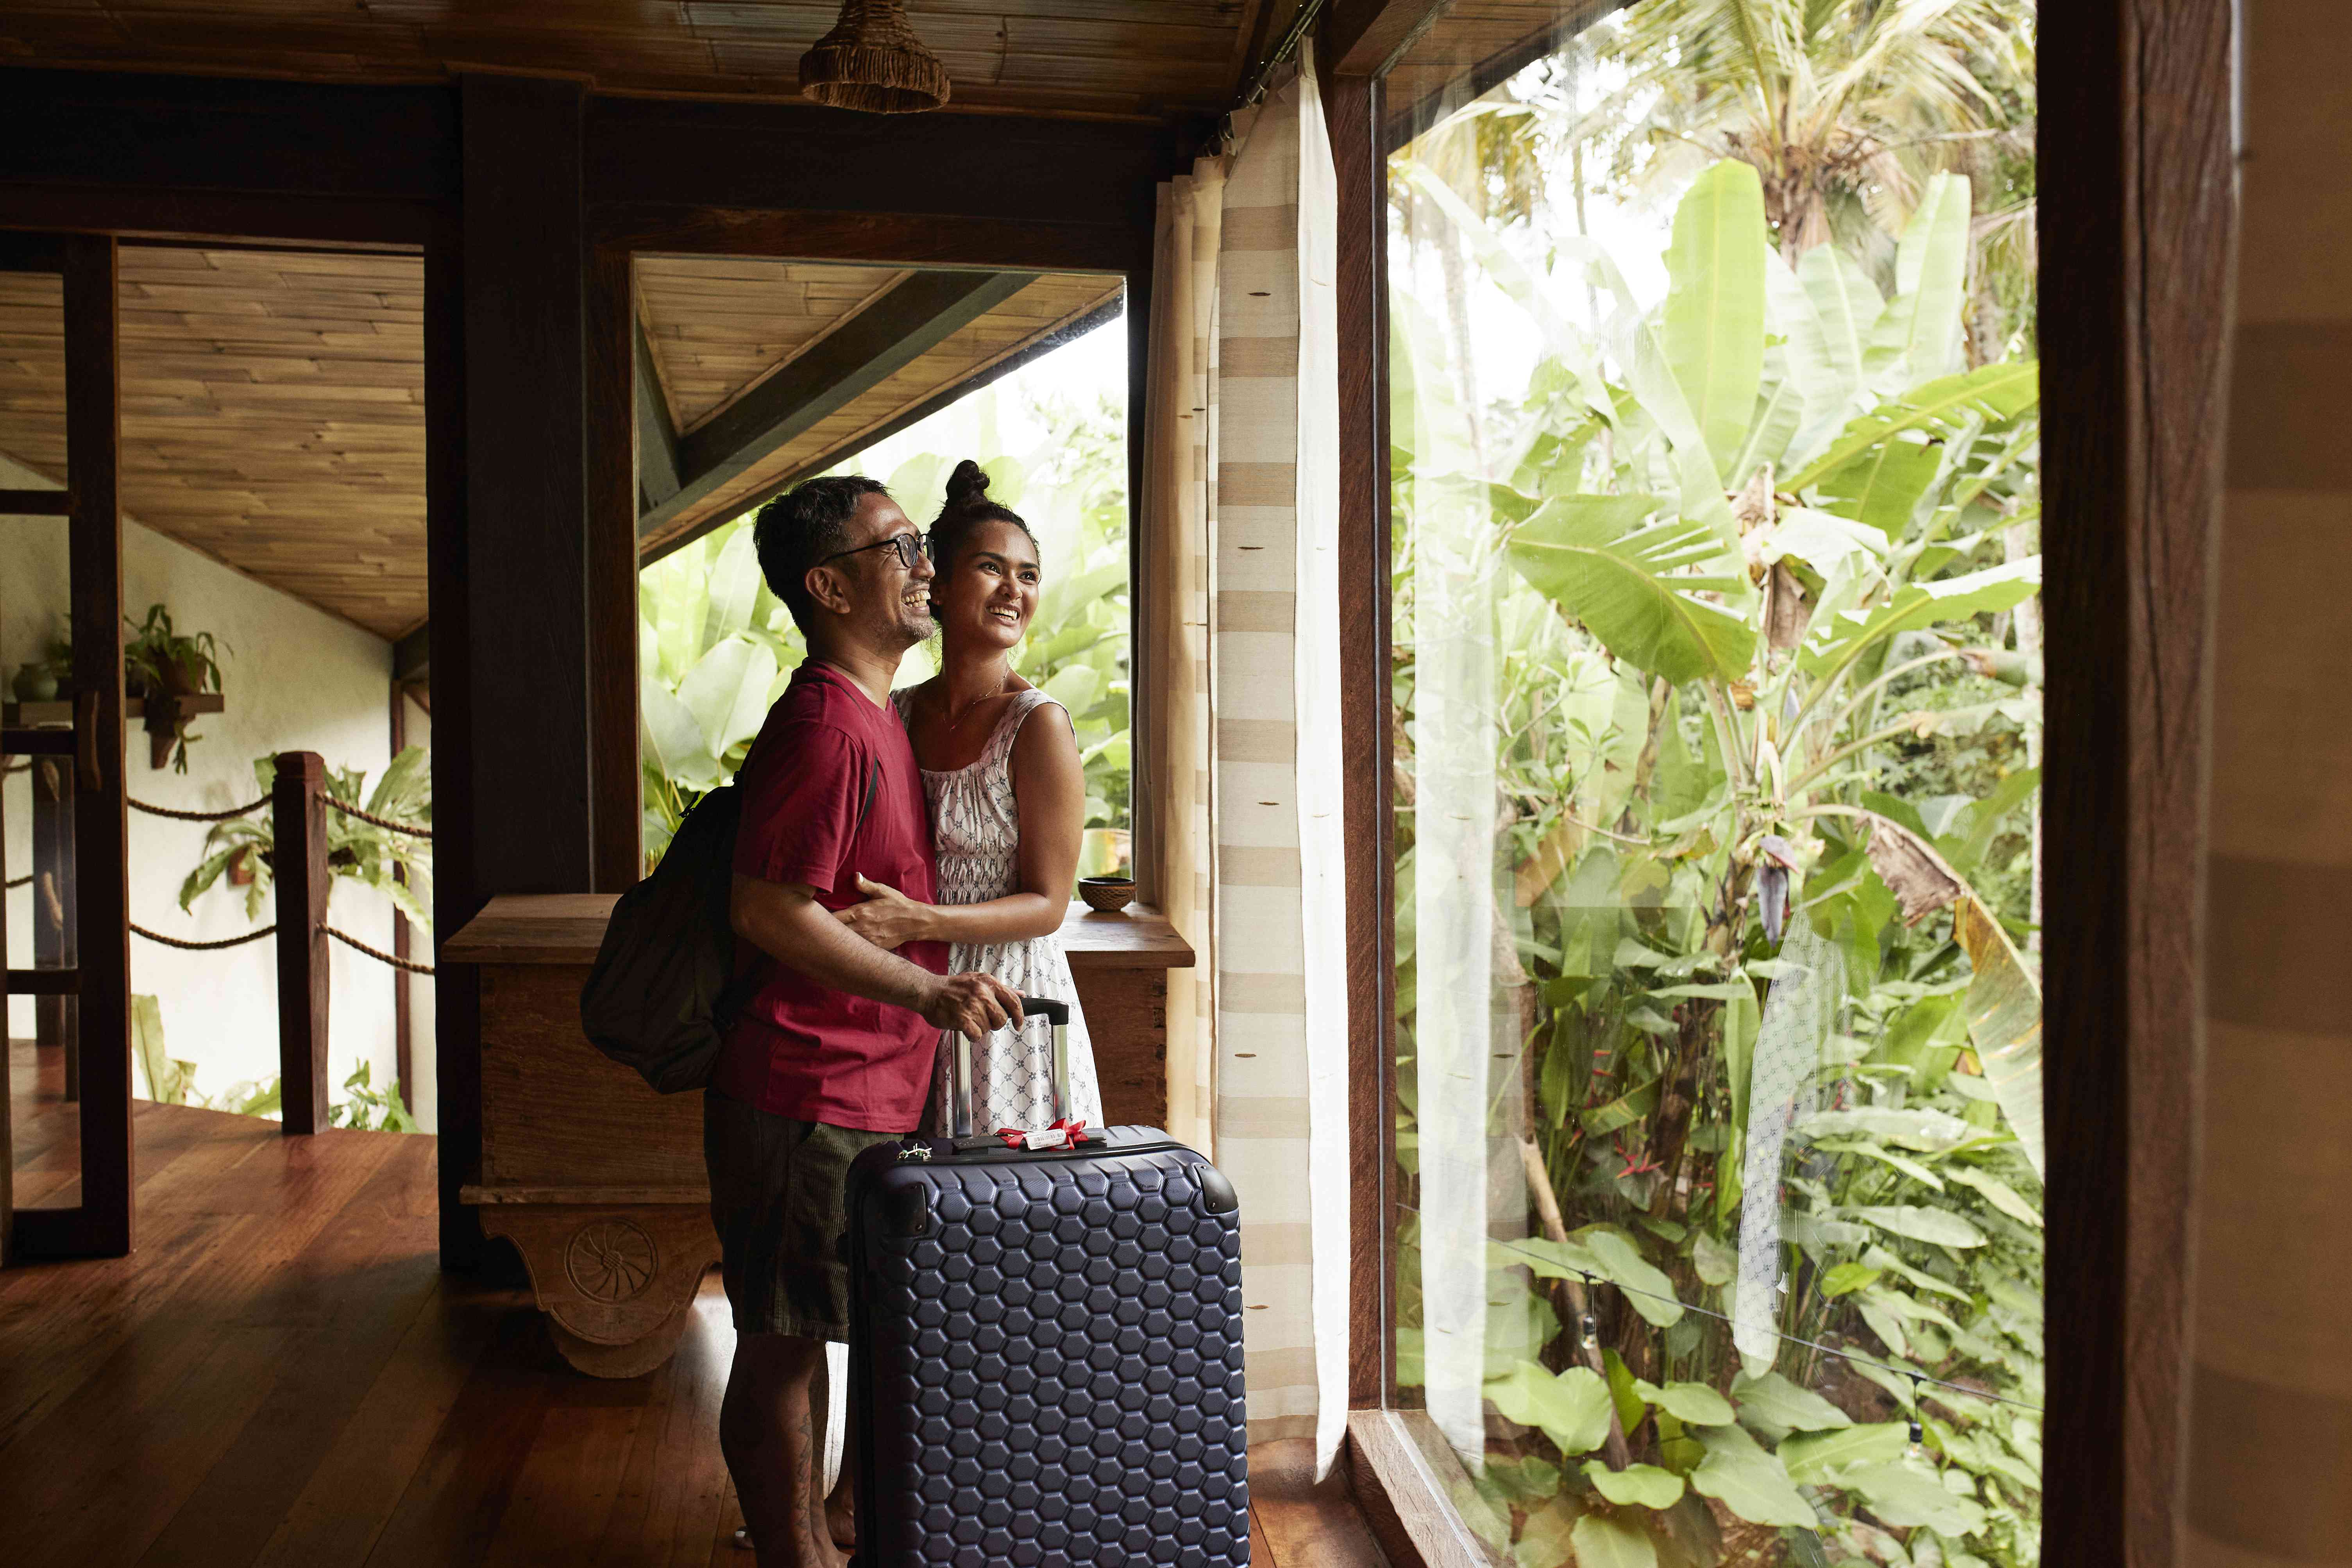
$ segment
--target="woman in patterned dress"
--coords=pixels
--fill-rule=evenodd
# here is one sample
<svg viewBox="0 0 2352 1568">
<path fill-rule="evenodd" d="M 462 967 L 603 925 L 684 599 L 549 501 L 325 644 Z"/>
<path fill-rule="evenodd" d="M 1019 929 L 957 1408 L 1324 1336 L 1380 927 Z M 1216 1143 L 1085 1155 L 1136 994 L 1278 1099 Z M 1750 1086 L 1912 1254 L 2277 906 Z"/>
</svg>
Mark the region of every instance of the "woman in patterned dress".
<svg viewBox="0 0 2352 1568">
<path fill-rule="evenodd" d="M 1056 701 L 1013 672 L 1012 657 L 1035 612 L 1042 574 L 1036 542 L 1021 517 L 987 499 L 987 474 L 967 458 L 948 482 L 946 504 L 930 531 L 934 614 L 941 632 L 940 674 L 893 695 L 921 766 L 934 828 L 940 904 L 921 904 L 878 884 L 861 882 L 868 900 L 840 913 L 843 921 L 886 949 L 917 939 L 951 942 L 951 971 L 985 970 L 1024 994 L 1058 999 L 1070 1005 L 1068 1115 L 1101 1125 L 1098 1081 L 1075 985 L 1056 933 L 1068 906 L 1085 823 L 1084 770 L 1069 716 Z M 1041 1017 L 1003 1029 L 971 1047 L 976 1131 L 1045 1128 L 1053 1121 L 1051 1028 Z M 949 1130 L 952 1057 L 961 1037 L 942 1036 L 935 1074 L 934 1125 Z"/>
</svg>

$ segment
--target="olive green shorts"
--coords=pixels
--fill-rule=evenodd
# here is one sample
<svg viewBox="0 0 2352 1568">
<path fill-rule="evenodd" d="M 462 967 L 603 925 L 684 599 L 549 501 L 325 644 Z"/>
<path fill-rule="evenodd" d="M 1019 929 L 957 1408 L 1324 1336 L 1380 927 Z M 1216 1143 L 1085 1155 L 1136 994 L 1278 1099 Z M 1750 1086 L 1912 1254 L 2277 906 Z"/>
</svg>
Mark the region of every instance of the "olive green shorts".
<svg viewBox="0 0 2352 1568">
<path fill-rule="evenodd" d="M 852 1161 L 867 1147 L 896 1141 L 899 1134 L 859 1131 L 776 1116 L 709 1089 L 705 1097 L 705 1142 L 713 1222 L 721 1244 L 724 1285 L 738 1333 L 779 1333 L 830 1341 L 848 1340 L 848 1269 L 839 1251 L 846 1223 L 845 1178 Z"/>
</svg>

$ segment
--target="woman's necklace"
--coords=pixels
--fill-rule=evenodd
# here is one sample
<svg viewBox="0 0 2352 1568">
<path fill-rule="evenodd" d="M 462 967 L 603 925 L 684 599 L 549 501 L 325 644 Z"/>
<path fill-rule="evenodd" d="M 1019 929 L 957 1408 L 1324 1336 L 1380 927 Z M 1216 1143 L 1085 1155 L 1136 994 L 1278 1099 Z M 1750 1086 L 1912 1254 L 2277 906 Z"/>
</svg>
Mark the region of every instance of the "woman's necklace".
<svg viewBox="0 0 2352 1568">
<path fill-rule="evenodd" d="M 1011 686 L 1012 673 L 1008 666 L 1004 671 L 996 689 L 972 700 L 959 711 L 949 706 L 946 692 L 942 691 L 942 707 L 947 715 L 949 731 L 954 731 L 963 721 L 983 705 L 1003 696 Z"/>
</svg>

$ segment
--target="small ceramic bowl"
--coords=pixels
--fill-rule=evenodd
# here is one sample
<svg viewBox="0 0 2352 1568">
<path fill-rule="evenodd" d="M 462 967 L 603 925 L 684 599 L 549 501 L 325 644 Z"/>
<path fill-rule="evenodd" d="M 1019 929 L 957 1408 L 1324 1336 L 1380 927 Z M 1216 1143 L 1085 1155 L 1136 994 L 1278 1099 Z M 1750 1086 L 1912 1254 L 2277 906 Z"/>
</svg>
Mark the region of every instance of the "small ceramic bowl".
<svg viewBox="0 0 2352 1568">
<path fill-rule="evenodd" d="M 1129 877 L 1092 877 L 1079 879 L 1078 888 L 1082 900 L 1094 910 L 1104 913 L 1117 913 L 1135 899 L 1135 883 Z"/>
</svg>

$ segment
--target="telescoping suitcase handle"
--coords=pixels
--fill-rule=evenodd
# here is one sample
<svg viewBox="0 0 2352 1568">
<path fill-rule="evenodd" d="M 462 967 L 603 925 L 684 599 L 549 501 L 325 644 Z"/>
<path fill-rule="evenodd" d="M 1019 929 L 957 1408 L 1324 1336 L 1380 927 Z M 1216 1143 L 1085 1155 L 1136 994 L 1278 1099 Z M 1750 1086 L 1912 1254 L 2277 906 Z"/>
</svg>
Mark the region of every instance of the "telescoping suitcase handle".
<svg viewBox="0 0 2352 1568">
<path fill-rule="evenodd" d="M 954 1036 L 950 1112 L 950 1134 L 958 1147 L 1001 1147 L 997 1129 L 977 1125 L 971 1040 L 959 1031 Z M 1035 1015 L 1046 1017 L 1053 1027 L 1052 1061 L 1052 1118 L 1056 1123 L 1069 1117 L 1071 1103 L 1068 1045 L 1069 1005 L 1056 999 L 1024 995 L 1022 1001 L 1024 1020 Z"/>
</svg>

